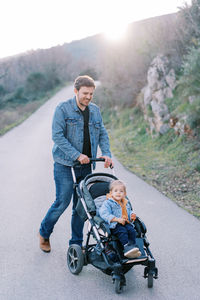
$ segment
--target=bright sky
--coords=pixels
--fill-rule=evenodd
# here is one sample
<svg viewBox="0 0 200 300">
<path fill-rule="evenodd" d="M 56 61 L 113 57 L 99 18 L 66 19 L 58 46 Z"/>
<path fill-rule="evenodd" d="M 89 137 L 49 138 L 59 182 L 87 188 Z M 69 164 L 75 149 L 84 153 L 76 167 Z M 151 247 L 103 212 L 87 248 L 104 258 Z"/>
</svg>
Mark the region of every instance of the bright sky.
<svg viewBox="0 0 200 300">
<path fill-rule="evenodd" d="M 178 7 L 182 7 L 186 1 L 190 5 L 192 0 L 166 0 L 168 1 L 157 0 L 69 0 L 0 0 L 0 58 L 27 51 L 32 49 L 47 48 L 89 36 L 102 32 L 107 33 L 107 38 L 118 37 L 120 32 L 131 22 L 178 11 Z"/>
</svg>

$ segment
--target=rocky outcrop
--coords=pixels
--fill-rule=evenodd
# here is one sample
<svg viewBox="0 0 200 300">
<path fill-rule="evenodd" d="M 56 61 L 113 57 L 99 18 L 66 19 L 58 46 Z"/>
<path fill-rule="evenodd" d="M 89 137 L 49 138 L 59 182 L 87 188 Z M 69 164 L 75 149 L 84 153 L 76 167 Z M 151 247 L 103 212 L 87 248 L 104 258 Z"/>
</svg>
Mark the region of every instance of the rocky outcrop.
<svg viewBox="0 0 200 300">
<path fill-rule="evenodd" d="M 176 85 L 175 71 L 171 68 L 170 63 L 167 57 L 162 55 L 158 55 L 152 62 L 149 68 L 147 76 L 147 85 L 142 89 L 143 97 L 143 104 L 145 119 L 149 122 L 150 126 L 150 130 L 151 134 L 156 133 L 164 134 L 169 130 L 170 126 L 170 117 L 169 113 L 168 108 L 165 102 L 165 99 L 174 97 L 172 92 Z"/>
</svg>

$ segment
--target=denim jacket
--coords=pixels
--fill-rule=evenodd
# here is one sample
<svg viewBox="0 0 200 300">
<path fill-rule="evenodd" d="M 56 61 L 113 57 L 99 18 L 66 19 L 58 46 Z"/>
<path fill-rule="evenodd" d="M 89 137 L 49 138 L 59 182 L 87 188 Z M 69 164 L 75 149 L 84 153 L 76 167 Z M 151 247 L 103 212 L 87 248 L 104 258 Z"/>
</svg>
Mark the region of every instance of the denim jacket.
<svg viewBox="0 0 200 300">
<path fill-rule="evenodd" d="M 56 109 L 54 114 L 52 126 L 52 138 L 54 142 L 53 150 L 52 150 L 54 161 L 67 166 L 73 166 L 73 162 L 79 157 L 82 152 L 83 146 L 84 122 L 83 117 L 77 105 L 76 101 L 76 97 L 73 98 L 59 104 Z M 103 156 L 107 156 L 111 157 L 109 141 L 108 135 L 103 123 L 100 111 L 97 105 L 91 103 L 88 105 L 89 111 L 89 124 L 88 122 L 90 138 L 92 158 L 96 158 L 97 154 L 97 149 L 99 145 Z"/>
<path fill-rule="evenodd" d="M 116 201 L 111 198 L 108 198 L 110 199 L 104 201 L 99 211 L 100 217 L 106 221 L 111 229 L 115 228 L 117 224 L 117 222 L 111 222 L 111 221 L 114 217 L 121 218 L 122 216 L 122 209 L 120 205 Z M 133 213 L 130 203 L 127 201 L 126 207 L 129 221 L 131 221 L 131 214 Z"/>
</svg>

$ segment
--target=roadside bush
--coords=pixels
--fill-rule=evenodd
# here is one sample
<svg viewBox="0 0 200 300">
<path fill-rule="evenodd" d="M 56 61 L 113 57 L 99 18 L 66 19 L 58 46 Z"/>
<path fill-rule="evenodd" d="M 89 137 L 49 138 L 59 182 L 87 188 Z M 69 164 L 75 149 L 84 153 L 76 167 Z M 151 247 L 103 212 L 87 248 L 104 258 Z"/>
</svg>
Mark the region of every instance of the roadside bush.
<svg viewBox="0 0 200 300">
<path fill-rule="evenodd" d="M 180 24 L 183 26 L 180 26 L 179 31 L 183 38 L 183 47 L 187 47 L 184 45 L 196 45 L 197 39 L 199 39 L 200 37 L 200 0 L 192 0 L 191 5 L 189 5 L 185 3 L 184 7 L 182 7 L 180 12 L 180 16 L 183 22 Z"/>
<path fill-rule="evenodd" d="M 200 173 L 200 163 L 197 163 L 196 167 L 195 168 L 196 171 Z"/>
<path fill-rule="evenodd" d="M 0 86 L 0 97 L 6 94 L 6 92 L 5 88 L 1 85 Z"/>
<path fill-rule="evenodd" d="M 198 138 L 200 137 L 200 97 L 198 97 L 190 106 L 190 111 L 188 113 L 188 122 L 191 128 L 192 129 L 193 129 L 195 133 Z"/>
<path fill-rule="evenodd" d="M 47 91 L 47 83 L 46 78 L 44 74 L 37 72 L 39 73 L 33 73 L 29 75 L 26 81 L 25 88 L 25 94 L 29 97 L 27 98 L 31 98 L 31 100 L 33 100 L 37 99 L 38 95 L 46 91 Z"/>
<path fill-rule="evenodd" d="M 29 100 L 32 101 L 36 100 L 40 98 L 44 97 L 44 96 L 46 92 L 51 90 L 61 83 L 59 78 L 57 77 L 56 72 L 54 75 L 54 73 L 50 71 L 46 73 L 35 72 L 37 73 L 32 73 L 28 76 L 24 89 L 24 97 Z"/>
<path fill-rule="evenodd" d="M 26 80 L 25 86 L 18 87 L 15 91 L 11 92 L 8 93 L 2 85 L 0 85 L 0 109 L 3 109 L 16 108 L 17 106 L 26 104 L 29 102 L 41 99 L 42 98 L 47 94 L 47 92 L 52 90 L 61 83 L 60 79 L 57 77 L 56 73 L 54 74 L 55 73 L 48 71 L 50 72 L 45 73 L 45 74 L 37 72 L 38 73 L 31 73 Z"/>
<path fill-rule="evenodd" d="M 95 97 L 95 103 L 100 107 L 102 111 L 110 109 L 112 110 L 112 108 L 114 105 L 112 99 L 112 91 L 109 90 L 103 86 L 100 86 L 96 88 L 94 99 Z"/>
<path fill-rule="evenodd" d="M 183 74 L 180 79 L 178 84 L 179 86 L 179 91 L 182 91 L 182 95 L 185 96 L 198 95 L 200 92 L 200 71 L 199 73 L 200 67 L 200 39 L 198 42 L 198 47 L 191 47 L 189 52 L 187 56 L 185 56 L 183 66 Z"/>
<path fill-rule="evenodd" d="M 178 99 L 180 103 L 176 109 L 177 113 L 183 113 L 187 114 L 187 117 L 190 128 L 194 130 L 194 132 L 198 137 L 200 130 L 200 95 L 199 97 L 200 91 L 200 71 L 199 73 L 200 67 L 200 39 L 198 42 L 198 47 L 191 47 L 189 53 L 185 56 L 182 71 L 183 69 L 182 75 L 178 82 L 177 90 L 176 99 Z M 193 100 L 190 100 L 190 96 L 191 98 Z"/>
<path fill-rule="evenodd" d="M 25 96 L 24 93 L 24 89 L 25 88 L 21 87 L 17 89 L 16 92 L 10 93 L 5 94 L 2 98 L 0 104 L 0 109 L 3 109 L 7 107 L 15 107 L 17 106 L 25 103 L 29 101 L 28 100 Z"/>
<path fill-rule="evenodd" d="M 56 73 L 56 71 L 48 71 L 50 72 L 46 72 L 45 75 L 46 84 L 45 89 L 47 91 L 51 90 L 57 86 L 61 83 L 61 81 L 58 77 Z"/>
</svg>

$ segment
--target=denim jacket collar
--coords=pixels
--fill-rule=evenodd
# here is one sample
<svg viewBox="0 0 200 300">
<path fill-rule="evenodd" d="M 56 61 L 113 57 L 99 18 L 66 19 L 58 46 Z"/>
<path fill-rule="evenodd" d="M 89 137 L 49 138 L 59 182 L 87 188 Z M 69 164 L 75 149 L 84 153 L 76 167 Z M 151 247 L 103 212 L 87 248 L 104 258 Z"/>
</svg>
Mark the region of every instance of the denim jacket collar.
<svg viewBox="0 0 200 300">
<path fill-rule="evenodd" d="M 79 109 L 77 105 L 76 98 L 76 96 L 73 97 L 72 106 L 75 111 L 79 111 Z"/>
</svg>

